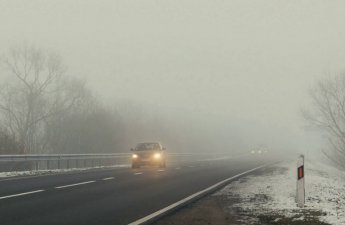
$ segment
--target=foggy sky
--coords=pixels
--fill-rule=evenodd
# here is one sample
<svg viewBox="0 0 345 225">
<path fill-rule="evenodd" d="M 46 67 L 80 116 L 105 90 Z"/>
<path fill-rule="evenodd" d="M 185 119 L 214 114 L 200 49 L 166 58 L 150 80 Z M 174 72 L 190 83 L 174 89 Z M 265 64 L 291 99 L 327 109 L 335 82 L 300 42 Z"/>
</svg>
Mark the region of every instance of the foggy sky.
<svg viewBox="0 0 345 225">
<path fill-rule="evenodd" d="M 0 51 L 11 45 L 26 42 L 48 49 L 59 52 L 68 66 L 68 74 L 86 78 L 91 87 L 110 104 L 119 99 L 126 99 L 139 102 L 150 107 L 158 107 L 169 113 L 187 113 L 210 120 L 226 121 L 245 121 L 247 128 L 252 122 L 263 129 L 285 130 L 290 136 L 304 139 L 303 122 L 299 112 L 301 107 L 309 103 L 308 91 L 317 79 L 328 73 L 336 73 L 344 71 L 345 53 L 344 1 L 296 0 L 235 1 L 231 0 L 163 0 L 124 0 L 120 1 L 82 0 L 29 0 L 0 0 Z"/>
</svg>

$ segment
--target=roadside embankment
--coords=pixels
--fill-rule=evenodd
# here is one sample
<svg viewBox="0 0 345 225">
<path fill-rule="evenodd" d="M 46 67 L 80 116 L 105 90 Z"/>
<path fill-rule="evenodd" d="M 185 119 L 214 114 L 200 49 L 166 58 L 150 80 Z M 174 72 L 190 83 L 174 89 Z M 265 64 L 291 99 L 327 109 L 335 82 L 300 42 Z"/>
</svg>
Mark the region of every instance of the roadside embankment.
<svg viewBox="0 0 345 225">
<path fill-rule="evenodd" d="M 155 223 L 155 225 L 180 225 L 184 224 L 193 225 L 213 224 L 220 225 L 224 224 L 231 225 L 243 224 L 288 225 L 314 225 L 318 224 L 322 225 L 326 225 L 330 224 L 335 225 L 345 224 L 345 173 L 335 168 L 319 163 L 307 161 L 305 165 L 306 193 L 306 205 L 302 209 L 297 207 L 295 202 L 296 188 L 296 164 L 293 162 L 285 162 L 261 169 L 259 173 L 243 177 L 231 183 L 221 190 L 194 203 L 187 206 Z"/>
</svg>

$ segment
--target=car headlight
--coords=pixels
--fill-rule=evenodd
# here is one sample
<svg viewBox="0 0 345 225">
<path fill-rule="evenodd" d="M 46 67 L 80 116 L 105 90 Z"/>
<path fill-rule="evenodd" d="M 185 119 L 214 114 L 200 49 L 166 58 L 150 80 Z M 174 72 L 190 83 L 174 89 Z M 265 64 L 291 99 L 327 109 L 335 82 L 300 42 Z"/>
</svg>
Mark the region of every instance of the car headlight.
<svg viewBox="0 0 345 225">
<path fill-rule="evenodd" d="M 155 159 L 160 159 L 161 158 L 161 154 L 159 153 L 155 153 L 154 156 Z"/>
<path fill-rule="evenodd" d="M 133 154 L 132 157 L 134 159 L 138 158 L 138 155 L 137 154 Z"/>
</svg>

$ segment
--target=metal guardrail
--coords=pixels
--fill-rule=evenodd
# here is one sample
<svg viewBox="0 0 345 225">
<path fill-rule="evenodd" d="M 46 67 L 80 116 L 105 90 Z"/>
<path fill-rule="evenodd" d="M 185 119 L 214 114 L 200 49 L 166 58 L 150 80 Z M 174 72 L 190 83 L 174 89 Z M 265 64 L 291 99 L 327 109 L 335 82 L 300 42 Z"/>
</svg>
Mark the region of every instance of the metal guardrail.
<svg viewBox="0 0 345 225">
<path fill-rule="evenodd" d="M 85 168 L 103 167 L 130 164 L 131 156 L 132 153 L 100 153 L 98 154 L 34 154 L 12 155 L 0 155 L 0 172 L 23 171 L 45 170 L 62 169 Z M 196 160 L 209 159 L 216 158 L 225 154 L 211 153 L 213 154 L 205 153 L 167 153 L 168 158 L 170 158 L 170 161 L 188 161 L 192 159 L 198 161 Z"/>
<path fill-rule="evenodd" d="M 61 169 L 84 168 L 91 167 L 110 166 L 122 164 L 128 164 L 130 157 L 130 153 L 106 153 L 102 154 L 34 154 L 12 155 L 0 155 L 0 172 L 18 171 L 29 170 L 44 170 Z"/>
<path fill-rule="evenodd" d="M 0 155 L 0 162 L 9 161 L 29 161 L 48 160 L 71 159 L 89 159 L 110 158 L 114 158 L 129 157 L 130 153 L 106 153 L 102 154 L 33 154 L 13 155 Z"/>
</svg>

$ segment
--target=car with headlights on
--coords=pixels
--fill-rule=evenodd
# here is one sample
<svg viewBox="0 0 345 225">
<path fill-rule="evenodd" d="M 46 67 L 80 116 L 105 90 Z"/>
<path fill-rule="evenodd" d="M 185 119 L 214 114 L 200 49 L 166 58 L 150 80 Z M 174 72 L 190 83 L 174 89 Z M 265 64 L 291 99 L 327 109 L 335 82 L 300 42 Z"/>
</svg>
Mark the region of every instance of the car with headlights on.
<svg viewBox="0 0 345 225">
<path fill-rule="evenodd" d="M 165 168 L 166 166 L 166 155 L 165 151 L 166 149 L 158 142 L 147 142 L 143 143 L 138 143 L 134 149 L 131 149 L 132 153 L 132 168 L 139 168 L 142 166 L 157 166 L 161 168 Z"/>
</svg>

